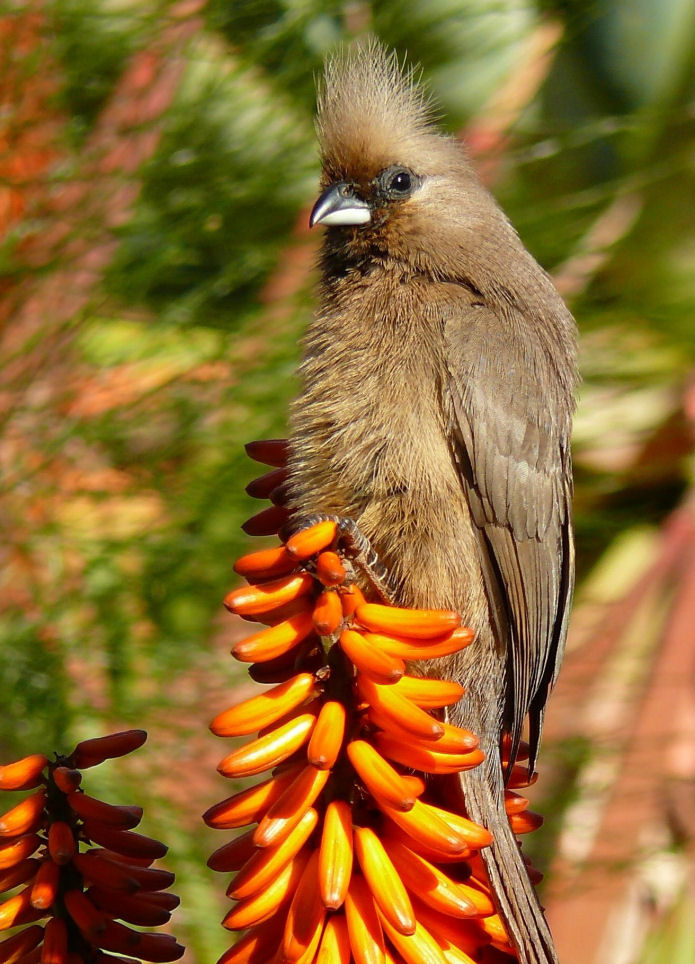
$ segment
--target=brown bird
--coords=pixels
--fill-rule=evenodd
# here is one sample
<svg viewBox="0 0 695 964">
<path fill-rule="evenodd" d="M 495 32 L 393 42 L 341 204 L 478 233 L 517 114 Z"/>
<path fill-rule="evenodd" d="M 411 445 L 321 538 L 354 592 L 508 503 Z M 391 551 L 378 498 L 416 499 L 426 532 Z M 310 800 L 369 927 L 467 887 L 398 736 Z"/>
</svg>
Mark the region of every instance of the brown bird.
<svg viewBox="0 0 695 964">
<path fill-rule="evenodd" d="M 476 642 L 448 662 L 446 673 L 463 684 L 467 693 L 450 715 L 453 722 L 479 733 L 486 763 L 455 778 L 459 804 L 492 831 L 495 843 L 483 852 L 498 907 L 523 963 L 557 961 L 551 936 L 504 811 L 500 742 L 506 735 L 514 757 L 528 716 L 531 770 L 536 760 L 547 697 L 556 678 L 563 651 L 573 585 L 572 488 L 569 445 L 576 379 L 574 321 L 548 276 L 525 249 L 511 224 L 478 179 L 458 142 L 436 130 L 422 87 L 378 44 L 372 41 L 354 46 L 328 62 L 320 91 L 317 126 L 322 156 L 322 189 L 310 222 L 327 226 L 320 262 L 319 306 L 304 341 L 301 392 L 292 410 L 289 491 L 294 520 L 318 513 L 352 520 L 375 554 L 366 566 L 373 587 L 399 605 L 456 609 L 476 632 Z"/>
</svg>

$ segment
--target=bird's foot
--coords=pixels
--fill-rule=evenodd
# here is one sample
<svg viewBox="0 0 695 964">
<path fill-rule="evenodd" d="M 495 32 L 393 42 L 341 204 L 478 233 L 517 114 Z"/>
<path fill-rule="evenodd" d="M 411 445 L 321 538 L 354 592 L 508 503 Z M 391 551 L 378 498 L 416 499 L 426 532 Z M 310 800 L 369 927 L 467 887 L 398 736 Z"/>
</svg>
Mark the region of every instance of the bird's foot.
<svg viewBox="0 0 695 964">
<path fill-rule="evenodd" d="M 334 522 L 336 527 L 335 535 L 330 546 L 343 558 L 348 570 L 346 582 L 354 582 L 356 571 L 361 574 L 366 584 L 384 603 L 393 602 L 393 593 L 390 587 L 390 575 L 369 540 L 360 529 L 357 523 L 350 517 L 328 514 L 317 513 L 291 519 L 279 532 L 280 538 L 286 542 L 293 536 L 323 522 Z"/>
</svg>

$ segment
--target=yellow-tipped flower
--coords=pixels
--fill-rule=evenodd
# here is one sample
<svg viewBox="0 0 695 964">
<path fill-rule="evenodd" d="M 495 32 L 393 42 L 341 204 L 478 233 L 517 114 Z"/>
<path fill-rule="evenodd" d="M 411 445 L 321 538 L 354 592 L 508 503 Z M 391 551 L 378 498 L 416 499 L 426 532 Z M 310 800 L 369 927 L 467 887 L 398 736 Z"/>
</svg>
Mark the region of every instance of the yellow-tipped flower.
<svg viewBox="0 0 695 964">
<path fill-rule="evenodd" d="M 326 806 L 319 854 L 318 875 L 321 900 L 328 909 L 337 910 L 344 903 L 350 882 L 353 864 L 353 843 L 352 808 L 346 800 L 333 800 Z"/>
<path fill-rule="evenodd" d="M 224 919 L 225 928 L 251 930 L 222 957 L 219 964 L 372 964 L 464 964 L 475 961 L 481 948 L 490 944 L 509 953 L 510 945 L 492 901 L 480 853 L 493 839 L 485 828 L 441 806 L 430 774 L 454 774 L 483 761 L 476 735 L 443 719 L 443 710 L 466 696 L 458 682 L 419 677 L 406 669 L 406 661 L 431 659 L 459 651 L 474 639 L 455 611 L 407 610 L 366 600 L 359 586 L 347 581 L 353 568 L 341 547 L 340 527 L 331 519 L 292 534 L 285 545 L 244 556 L 234 568 L 254 584 L 228 594 L 224 604 L 235 613 L 269 625 L 234 646 L 233 655 L 252 666 L 253 679 L 273 681 L 272 689 L 218 714 L 210 728 L 221 737 L 253 736 L 247 744 L 231 751 L 217 769 L 231 779 L 273 771 L 262 783 L 235 794 L 206 811 L 205 822 L 218 829 L 252 828 L 215 852 L 208 863 L 214 870 L 235 872 L 226 894 L 238 902 Z M 505 801 L 512 826 L 524 832 L 538 823 L 525 798 L 509 790 Z M 283 441 L 252 444 L 252 457 L 281 469 Z M 250 486 L 253 495 L 267 494 L 275 483 L 273 472 Z M 529 775 L 518 763 L 512 774 L 512 785 L 520 786 Z"/>
<path fill-rule="evenodd" d="M 355 827 L 354 832 L 355 850 L 362 873 L 382 914 L 399 933 L 409 935 L 415 933 L 416 923 L 411 902 L 404 882 L 374 830 L 369 827 Z"/>
</svg>

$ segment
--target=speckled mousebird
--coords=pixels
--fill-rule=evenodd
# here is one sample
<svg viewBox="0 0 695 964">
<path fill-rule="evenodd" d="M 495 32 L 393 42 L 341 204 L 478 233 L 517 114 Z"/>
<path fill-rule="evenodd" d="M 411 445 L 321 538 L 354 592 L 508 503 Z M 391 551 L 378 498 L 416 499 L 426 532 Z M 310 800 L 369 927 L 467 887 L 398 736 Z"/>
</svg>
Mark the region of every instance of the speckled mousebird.
<svg viewBox="0 0 695 964">
<path fill-rule="evenodd" d="M 422 88 L 380 44 L 367 40 L 329 59 L 319 93 L 317 126 L 322 158 L 321 191 L 310 222 L 327 226 L 320 259 L 319 307 L 305 337 L 301 390 L 291 414 L 289 493 L 294 519 L 320 513 L 353 520 L 385 567 L 389 598 L 400 605 L 457 609 L 477 634 L 473 644 L 446 662 L 446 674 L 462 683 L 466 692 L 449 719 L 478 733 L 487 758 L 481 766 L 457 776 L 446 792 L 494 834 L 494 844 L 483 852 L 498 907 L 523 964 L 557 961 L 552 939 L 505 814 L 500 744 L 506 734 L 514 753 L 528 717 L 531 769 L 536 760 L 546 702 L 562 658 L 573 585 L 572 488 L 569 443 L 576 381 L 574 321 L 549 277 L 523 246 L 515 230 L 476 175 L 459 142 L 436 129 Z"/>
</svg>

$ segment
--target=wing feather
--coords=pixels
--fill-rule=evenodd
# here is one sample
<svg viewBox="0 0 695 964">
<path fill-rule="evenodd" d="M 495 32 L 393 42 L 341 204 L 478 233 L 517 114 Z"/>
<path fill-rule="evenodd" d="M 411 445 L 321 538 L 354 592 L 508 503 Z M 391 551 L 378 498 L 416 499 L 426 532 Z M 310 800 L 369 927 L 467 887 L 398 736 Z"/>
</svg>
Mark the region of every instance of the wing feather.
<svg viewBox="0 0 695 964">
<path fill-rule="evenodd" d="M 478 532 L 481 560 L 490 598 L 500 601 L 491 617 L 507 653 L 509 684 L 505 717 L 515 754 L 526 715 L 530 715 L 531 763 L 535 761 L 547 696 L 556 676 L 563 653 L 573 581 L 573 559 L 571 529 L 571 475 L 569 439 L 573 401 L 532 324 L 512 306 L 497 315 L 479 301 L 470 300 L 445 320 L 446 355 L 449 378 L 446 388 L 452 414 L 453 452 Z"/>
</svg>

